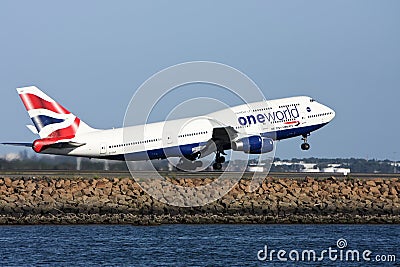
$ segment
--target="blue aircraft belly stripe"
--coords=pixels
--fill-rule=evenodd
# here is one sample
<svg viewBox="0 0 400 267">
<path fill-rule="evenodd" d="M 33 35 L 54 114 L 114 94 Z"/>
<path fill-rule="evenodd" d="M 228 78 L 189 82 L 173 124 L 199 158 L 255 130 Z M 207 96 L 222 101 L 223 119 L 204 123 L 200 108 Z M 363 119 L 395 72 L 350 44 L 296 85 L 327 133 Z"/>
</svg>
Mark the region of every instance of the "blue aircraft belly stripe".
<svg viewBox="0 0 400 267">
<path fill-rule="evenodd" d="M 159 159 L 165 159 L 167 155 L 169 157 L 188 156 L 192 154 L 192 149 L 205 144 L 205 141 L 200 143 L 195 143 L 178 146 L 169 147 L 165 148 L 161 148 L 145 151 L 136 152 L 125 154 L 111 155 L 101 158 L 116 160 L 130 160 L 132 161 L 136 160 Z M 303 135 L 307 134 L 320 128 L 326 125 L 328 123 L 324 123 L 315 125 L 289 129 L 281 130 L 274 132 L 268 132 L 260 134 L 263 137 L 272 138 L 275 140 L 280 140 Z"/>
<path fill-rule="evenodd" d="M 171 157 L 188 156 L 192 154 L 193 152 L 193 148 L 200 146 L 205 144 L 205 142 L 203 143 L 195 143 L 178 146 L 169 147 L 150 150 L 131 153 L 126 154 L 125 157 L 126 160 L 136 160 L 157 159 L 164 159 L 167 157 Z M 118 157 L 121 155 L 115 155 Z M 123 154 L 122 157 L 124 157 Z"/>
<path fill-rule="evenodd" d="M 316 130 L 326 125 L 328 123 L 323 123 L 321 124 L 308 126 L 297 128 L 286 129 L 277 131 L 271 132 L 262 133 L 261 136 L 271 138 L 276 140 L 280 140 L 290 138 L 292 137 L 304 135 Z"/>
</svg>

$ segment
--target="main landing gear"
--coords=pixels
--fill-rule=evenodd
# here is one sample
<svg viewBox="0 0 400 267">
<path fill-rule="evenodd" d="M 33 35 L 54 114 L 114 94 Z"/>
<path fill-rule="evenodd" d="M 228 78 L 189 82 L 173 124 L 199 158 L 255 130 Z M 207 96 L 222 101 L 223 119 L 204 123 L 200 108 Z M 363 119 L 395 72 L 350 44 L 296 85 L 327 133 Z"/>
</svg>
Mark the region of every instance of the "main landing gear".
<svg viewBox="0 0 400 267">
<path fill-rule="evenodd" d="M 304 150 L 309 150 L 310 146 L 307 142 L 307 138 L 309 135 L 310 134 L 306 134 L 302 136 L 303 143 L 301 145 L 301 149 Z"/>
<path fill-rule="evenodd" d="M 225 157 L 223 156 L 221 156 L 221 152 L 223 155 L 227 155 L 222 151 L 223 152 L 217 151 L 216 154 L 215 163 L 213 165 L 213 169 L 216 170 L 221 170 L 222 168 L 222 163 L 226 162 L 225 161 Z"/>
</svg>

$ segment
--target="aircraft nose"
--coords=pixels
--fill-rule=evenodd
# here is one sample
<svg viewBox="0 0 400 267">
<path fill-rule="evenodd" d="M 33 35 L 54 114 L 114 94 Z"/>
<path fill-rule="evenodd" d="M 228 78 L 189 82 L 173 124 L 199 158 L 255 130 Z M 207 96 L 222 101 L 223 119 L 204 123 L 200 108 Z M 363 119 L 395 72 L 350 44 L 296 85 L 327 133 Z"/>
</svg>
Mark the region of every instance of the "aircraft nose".
<svg viewBox="0 0 400 267">
<path fill-rule="evenodd" d="M 334 115 L 335 115 L 335 112 L 332 108 L 328 107 L 326 108 L 328 108 L 328 112 Z"/>
<path fill-rule="evenodd" d="M 328 112 L 328 113 L 330 116 L 330 120 L 332 120 L 336 115 L 335 111 L 332 109 L 328 107 L 327 106 Z"/>
</svg>

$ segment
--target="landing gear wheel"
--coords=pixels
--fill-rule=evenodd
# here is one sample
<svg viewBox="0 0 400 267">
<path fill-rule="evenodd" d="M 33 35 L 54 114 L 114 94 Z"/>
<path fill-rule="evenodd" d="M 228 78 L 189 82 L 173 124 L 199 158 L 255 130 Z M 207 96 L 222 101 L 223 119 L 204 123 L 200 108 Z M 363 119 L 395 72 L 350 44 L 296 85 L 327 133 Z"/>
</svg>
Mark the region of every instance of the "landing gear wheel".
<svg viewBox="0 0 400 267">
<path fill-rule="evenodd" d="M 217 157 L 216 160 L 217 163 L 221 163 L 221 164 L 225 162 L 225 157 L 223 156 L 219 156 L 221 157 Z"/>
<path fill-rule="evenodd" d="M 225 157 L 223 156 L 221 156 L 221 154 L 226 155 L 222 149 L 222 146 L 221 148 L 217 150 L 214 164 L 213 165 L 213 169 L 216 170 L 221 170 L 222 168 L 222 163 L 226 162 L 225 161 Z"/>
<path fill-rule="evenodd" d="M 310 146 L 307 142 L 307 137 L 311 134 L 306 134 L 302 136 L 302 140 L 305 142 L 302 144 L 301 145 L 301 149 L 304 150 L 309 150 Z"/>
<path fill-rule="evenodd" d="M 222 164 L 217 162 L 216 161 L 213 165 L 213 169 L 216 170 L 221 170 L 222 168 Z"/>
<path fill-rule="evenodd" d="M 304 150 L 309 150 L 310 146 L 308 143 L 304 143 L 302 144 L 301 145 L 301 149 Z"/>
</svg>

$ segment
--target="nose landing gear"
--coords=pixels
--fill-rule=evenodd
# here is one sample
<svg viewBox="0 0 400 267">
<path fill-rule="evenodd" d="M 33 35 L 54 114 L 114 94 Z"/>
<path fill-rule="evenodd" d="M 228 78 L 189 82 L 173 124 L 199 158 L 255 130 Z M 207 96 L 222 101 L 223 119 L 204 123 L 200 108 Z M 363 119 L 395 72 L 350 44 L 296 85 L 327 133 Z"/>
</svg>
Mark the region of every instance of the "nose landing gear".
<svg viewBox="0 0 400 267">
<path fill-rule="evenodd" d="M 303 143 L 301 145 L 301 149 L 304 150 L 309 150 L 310 148 L 310 146 L 307 142 L 307 138 L 309 135 L 310 134 L 306 134 L 302 136 Z"/>
</svg>

